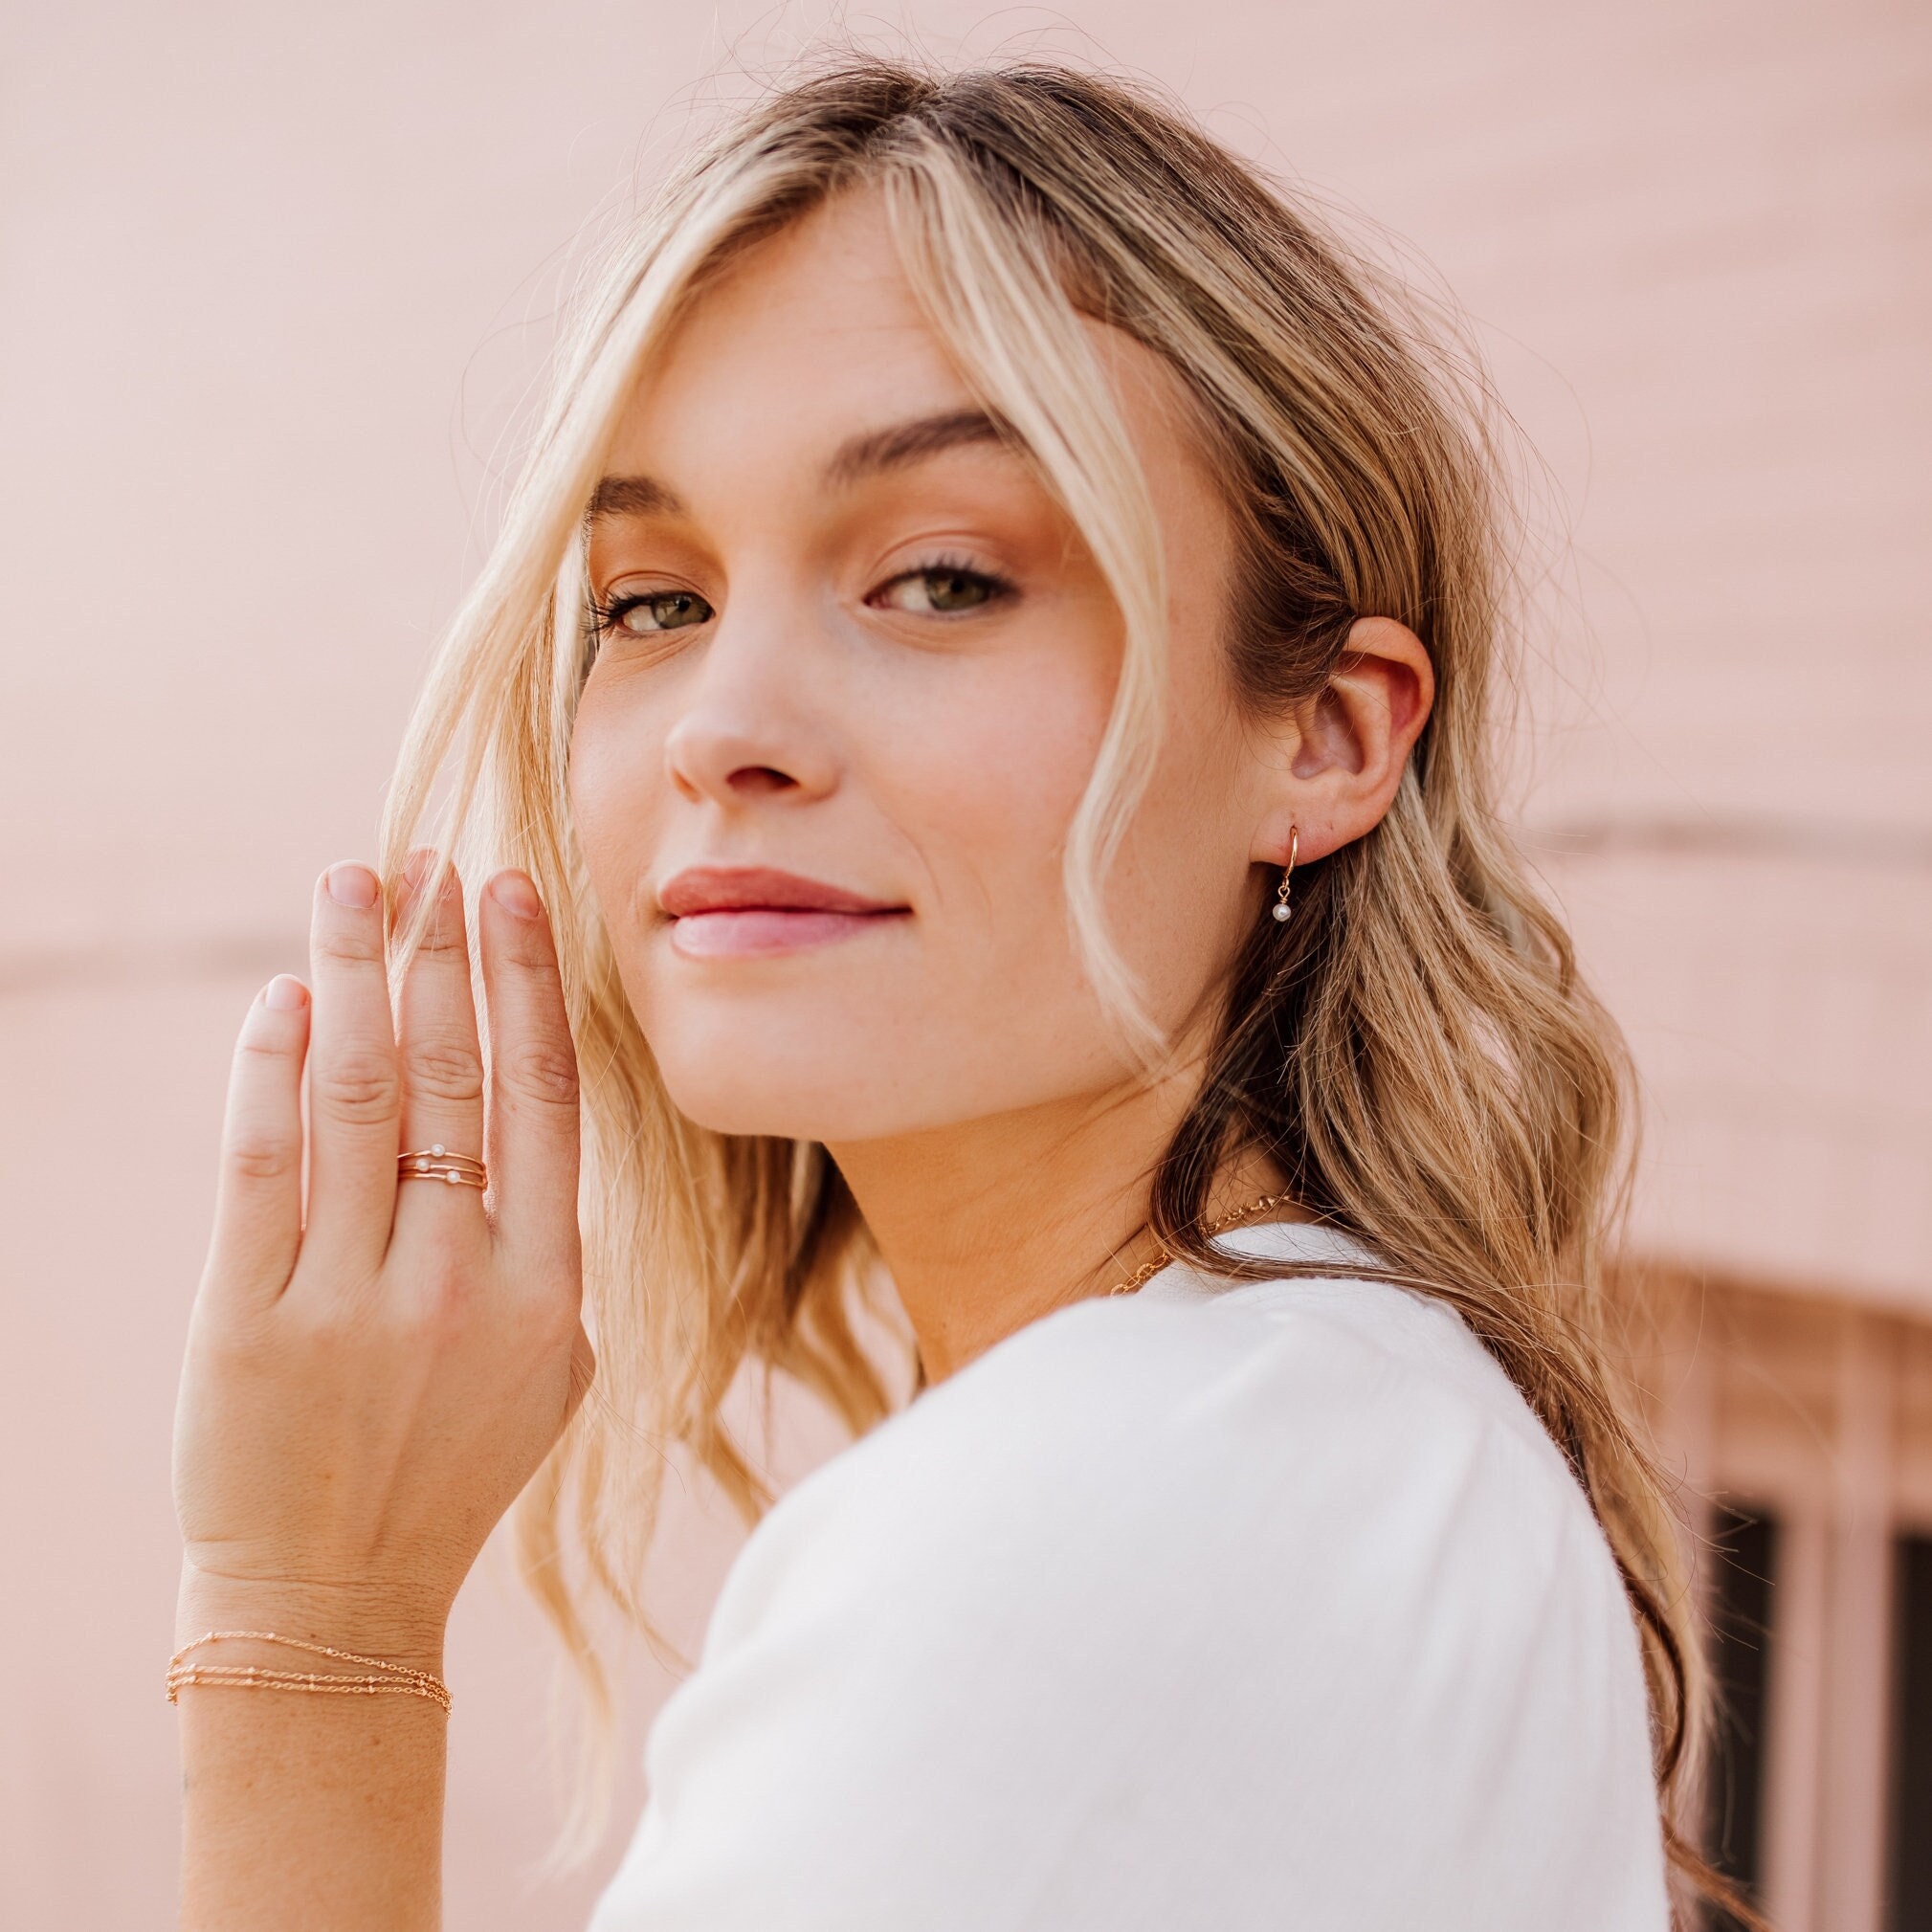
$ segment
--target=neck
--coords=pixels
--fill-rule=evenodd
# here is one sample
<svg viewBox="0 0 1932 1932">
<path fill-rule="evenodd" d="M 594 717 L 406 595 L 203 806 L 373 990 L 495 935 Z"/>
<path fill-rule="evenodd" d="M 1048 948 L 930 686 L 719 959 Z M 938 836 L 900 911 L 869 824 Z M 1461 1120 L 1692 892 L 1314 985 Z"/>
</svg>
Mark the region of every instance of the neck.
<svg viewBox="0 0 1932 1932">
<path fill-rule="evenodd" d="M 1161 1251 L 1144 1226 L 1154 1167 L 1193 1095 L 1193 1080 L 1171 1079 L 1156 1087 L 1083 1097 L 909 1135 L 829 1146 L 881 1252 L 917 1340 L 927 1384 L 943 1380 L 1002 1339 L 1054 1309 L 1110 1289 Z M 1282 1188 L 1280 1171 L 1264 1156 L 1249 1153 L 1230 1162 L 1216 1178 L 1203 1218 L 1208 1222 Z M 1271 1218 L 1308 1218 L 1283 1206 Z"/>
</svg>

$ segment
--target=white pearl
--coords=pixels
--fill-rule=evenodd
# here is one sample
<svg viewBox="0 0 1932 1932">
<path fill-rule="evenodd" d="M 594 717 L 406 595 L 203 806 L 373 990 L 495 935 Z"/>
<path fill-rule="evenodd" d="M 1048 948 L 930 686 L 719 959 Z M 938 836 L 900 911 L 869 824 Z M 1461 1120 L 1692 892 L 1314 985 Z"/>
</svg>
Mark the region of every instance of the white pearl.
<svg viewBox="0 0 1932 1932">
<path fill-rule="evenodd" d="M 1273 917 L 1278 922 L 1284 922 L 1290 918 L 1291 914 L 1290 906 L 1284 902 L 1277 902 L 1273 909 Z"/>
</svg>

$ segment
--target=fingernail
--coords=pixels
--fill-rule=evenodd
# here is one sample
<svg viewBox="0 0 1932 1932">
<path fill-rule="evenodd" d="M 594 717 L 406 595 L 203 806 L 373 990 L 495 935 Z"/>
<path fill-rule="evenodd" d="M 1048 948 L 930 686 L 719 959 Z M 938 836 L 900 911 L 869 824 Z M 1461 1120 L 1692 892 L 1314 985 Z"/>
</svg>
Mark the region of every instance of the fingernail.
<svg viewBox="0 0 1932 1932">
<path fill-rule="evenodd" d="M 540 916 L 542 909 L 541 901 L 530 880 L 519 871 L 504 871 L 492 879 L 490 890 L 495 899 L 508 911 L 521 919 L 533 920 Z"/>
<path fill-rule="evenodd" d="M 440 865 L 439 855 L 433 847 L 417 847 L 411 851 L 402 869 L 402 876 L 412 891 L 419 890 L 437 876 Z"/>
<path fill-rule="evenodd" d="M 307 997 L 306 989 L 302 983 L 292 975 L 282 974 L 272 979 L 263 990 L 263 1002 L 268 1008 L 285 1010 L 299 1010 L 305 1004 Z"/>
<path fill-rule="evenodd" d="M 379 881 L 369 869 L 359 864 L 345 863 L 333 866 L 325 876 L 329 896 L 336 903 L 351 909 L 366 910 L 375 905 L 379 893 Z"/>
</svg>

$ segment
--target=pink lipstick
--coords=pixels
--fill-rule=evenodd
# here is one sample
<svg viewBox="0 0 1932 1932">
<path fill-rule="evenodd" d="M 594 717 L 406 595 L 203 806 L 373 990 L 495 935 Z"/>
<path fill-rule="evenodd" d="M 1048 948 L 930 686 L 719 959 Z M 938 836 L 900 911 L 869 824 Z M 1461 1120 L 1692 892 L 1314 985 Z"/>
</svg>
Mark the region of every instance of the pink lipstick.
<svg viewBox="0 0 1932 1932">
<path fill-rule="evenodd" d="M 874 899 L 834 885 L 773 868 L 704 865 L 680 869 L 657 890 L 658 904 L 672 919 L 670 944 L 686 958 L 704 959 L 766 956 L 803 949 L 865 933 L 910 915 L 907 905 Z"/>
</svg>

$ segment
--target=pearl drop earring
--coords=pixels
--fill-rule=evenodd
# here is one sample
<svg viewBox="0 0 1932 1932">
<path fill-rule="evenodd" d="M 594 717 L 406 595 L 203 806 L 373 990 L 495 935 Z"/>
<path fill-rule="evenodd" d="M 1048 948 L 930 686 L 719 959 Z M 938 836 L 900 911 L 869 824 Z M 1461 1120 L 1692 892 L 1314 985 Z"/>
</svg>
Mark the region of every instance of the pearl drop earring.
<svg viewBox="0 0 1932 1932">
<path fill-rule="evenodd" d="M 1272 916 L 1277 922 L 1284 922 L 1291 917 L 1290 897 L 1290 881 L 1299 848 L 1299 829 L 1291 825 L 1291 837 L 1289 857 L 1277 891 L 1277 901 L 1272 909 Z"/>
</svg>

